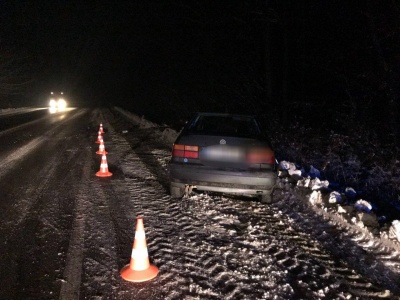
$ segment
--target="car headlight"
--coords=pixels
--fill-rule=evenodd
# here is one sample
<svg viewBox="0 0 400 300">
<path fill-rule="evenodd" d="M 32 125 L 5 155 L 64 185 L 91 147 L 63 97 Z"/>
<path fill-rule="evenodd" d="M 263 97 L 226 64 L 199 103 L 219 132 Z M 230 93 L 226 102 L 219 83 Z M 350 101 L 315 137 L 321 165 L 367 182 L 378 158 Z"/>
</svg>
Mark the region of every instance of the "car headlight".
<svg viewBox="0 0 400 300">
<path fill-rule="evenodd" d="M 66 101 L 63 99 L 59 99 L 57 103 L 58 108 L 61 109 L 65 109 L 66 107 Z"/>
<path fill-rule="evenodd" d="M 54 108 L 57 107 L 57 102 L 53 99 L 51 99 L 49 103 L 50 108 Z"/>
</svg>

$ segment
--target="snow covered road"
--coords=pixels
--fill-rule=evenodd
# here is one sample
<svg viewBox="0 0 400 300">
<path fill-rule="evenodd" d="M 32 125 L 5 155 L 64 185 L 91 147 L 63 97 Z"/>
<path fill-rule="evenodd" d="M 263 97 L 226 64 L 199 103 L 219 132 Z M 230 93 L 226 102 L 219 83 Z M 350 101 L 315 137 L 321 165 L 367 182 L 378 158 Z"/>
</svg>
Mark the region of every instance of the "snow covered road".
<svg viewBox="0 0 400 300">
<path fill-rule="evenodd" d="M 3 238 L 0 248 L 0 299 L 288 299 L 400 299 L 400 254 L 388 245 L 373 244 L 370 251 L 364 246 L 373 240 L 362 236 L 356 228 L 348 228 L 342 222 L 313 209 L 307 204 L 305 191 L 281 182 L 275 194 L 276 203 L 269 206 L 263 205 L 256 200 L 217 195 L 193 194 L 180 200 L 170 198 L 168 194 L 167 164 L 171 145 L 163 140 L 160 128 L 140 126 L 117 112 L 105 110 L 78 110 L 69 112 L 62 118 L 51 117 L 46 123 L 20 129 L 9 135 L 0 135 L 1 143 L 0 161 L 4 167 L 0 172 L 1 216 L 0 234 Z M 119 270 L 130 261 L 136 216 L 143 216 L 150 259 L 161 271 L 153 281 L 141 283 L 125 282 L 119 275 Z M 95 142 L 100 121 L 104 124 L 108 166 L 113 175 L 109 178 L 99 178 L 94 175 L 99 170 L 100 156 L 95 154 L 98 146 Z"/>
</svg>

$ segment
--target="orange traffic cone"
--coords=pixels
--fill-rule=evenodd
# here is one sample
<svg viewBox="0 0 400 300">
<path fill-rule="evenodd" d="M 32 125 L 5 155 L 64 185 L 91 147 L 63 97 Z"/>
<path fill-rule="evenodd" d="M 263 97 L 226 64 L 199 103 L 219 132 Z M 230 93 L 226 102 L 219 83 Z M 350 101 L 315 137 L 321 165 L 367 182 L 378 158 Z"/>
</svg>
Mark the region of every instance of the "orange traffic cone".
<svg viewBox="0 0 400 300">
<path fill-rule="evenodd" d="M 96 176 L 101 177 L 107 177 L 112 176 L 112 173 L 108 171 L 108 166 L 107 161 L 105 153 L 102 157 L 100 168 L 100 169 L 96 174 Z"/>
<path fill-rule="evenodd" d="M 99 147 L 99 150 L 95 153 L 97 154 L 104 155 L 109 153 L 107 152 L 106 152 L 104 143 L 103 139 L 101 139 Z"/>
<path fill-rule="evenodd" d="M 100 130 L 101 134 L 102 134 L 106 133 L 103 131 L 103 126 L 101 122 L 100 124 L 99 132 Z"/>
<path fill-rule="evenodd" d="M 135 236 L 135 240 L 134 240 L 130 263 L 121 269 L 120 273 L 121 277 L 127 281 L 136 282 L 141 282 L 150 280 L 156 277 L 159 271 L 157 267 L 149 263 L 149 260 L 143 222 L 143 217 L 138 217 L 137 220 Z"/>
<path fill-rule="evenodd" d="M 98 131 L 98 137 L 95 143 L 101 144 L 100 143 L 101 138 L 102 140 L 102 136 L 100 131 Z"/>
</svg>

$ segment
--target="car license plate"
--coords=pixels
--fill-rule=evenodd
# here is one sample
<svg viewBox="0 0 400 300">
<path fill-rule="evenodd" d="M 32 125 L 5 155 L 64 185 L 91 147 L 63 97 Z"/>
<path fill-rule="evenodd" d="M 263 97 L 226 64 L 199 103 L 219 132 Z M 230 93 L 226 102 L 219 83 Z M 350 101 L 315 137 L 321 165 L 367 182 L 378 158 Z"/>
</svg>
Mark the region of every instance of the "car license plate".
<svg viewBox="0 0 400 300">
<path fill-rule="evenodd" d="M 210 146 L 205 148 L 204 148 L 202 152 L 202 158 L 206 160 L 214 161 L 229 162 L 242 162 L 244 159 L 244 150 L 238 147 L 224 146 Z"/>
</svg>

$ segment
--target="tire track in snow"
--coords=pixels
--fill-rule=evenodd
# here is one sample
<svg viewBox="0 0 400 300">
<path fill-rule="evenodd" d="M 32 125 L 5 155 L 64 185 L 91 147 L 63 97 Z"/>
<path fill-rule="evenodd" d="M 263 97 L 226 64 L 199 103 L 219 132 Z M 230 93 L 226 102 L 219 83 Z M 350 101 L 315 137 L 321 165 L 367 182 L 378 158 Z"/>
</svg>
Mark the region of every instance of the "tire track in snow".
<svg viewBox="0 0 400 300">
<path fill-rule="evenodd" d="M 329 277 L 335 277 L 340 271 L 331 274 L 329 268 L 332 263 L 332 259 L 329 255 L 325 254 L 310 242 L 310 238 L 308 236 L 294 232 L 293 234 L 285 234 L 287 225 L 275 227 L 269 226 L 272 224 L 280 225 L 281 219 L 277 218 L 272 222 L 270 213 L 268 218 L 270 223 L 265 223 L 274 233 L 283 237 L 282 241 L 296 242 L 300 244 L 305 244 L 309 245 L 304 253 L 297 251 L 297 245 L 292 245 L 288 248 L 287 243 L 283 243 L 280 247 L 278 243 L 273 243 L 274 247 L 269 247 L 268 243 L 264 243 L 265 250 L 275 258 L 275 264 L 273 261 L 268 264 L 273 264 L 280 265 L 283 271 L 287 269 L 291 270 L 297 268 L 296 275 L 306 271 L 309 266 L 315 264 L 314 270 L 311 275 L 314 273 L 314 277 L 315 283 L 311 283 L 311 288 L 304 284 L 304 287 L 298 287 L 297 296 L 301 292 L 312 297 L 317 297 L 317 290 L 319 277 L 327 277 L 326 282 L 329 283 Z M 371 284 L 362 279 L 358 282 L 359 288 L 354 281 L 354 274 L 350 272 L 348 274 L 344 274 L 342 278 L 350 291 L 354 294 L 366 295 L 362 290 L 366 290 L 371 295 L 379 294 L 380 295 L 385 295 L 385 291 L 381 291 L 375 290 Z M 215 266 L 210 268 L 209 261 L 205 261 L 205 269 L 209 269 L 211 277 L 224 276 L 223 268 Z M 247 247 L 251 256 L 257 253 L 257 249 L 252 248 L 250 244 L 237 242 L 227 248 L 234 249 L 240 247 Z M 246 271 L 254 273 L 254 270 L 258 268 L 262 265 L 262 259 L 253 265 L 255 266 Z M 232 296 L 235 294 L 239 295 L 245 293 L 241 287 L 235 287 L 233 294 L 229 294 Z M 212 225 L 214 232 L 224 234 L 221 228 L 215 225 Z M 240 264 L 236 258 L 232 269 L 237 270 Z M 236 257 L 241 255 L 233 252 L 231 256 Z M 232 211 L 232 203 L 229 203 L 229 211 Z M 250 260 L 244 256 L 243 260 Z M 257 275 L 251 275 L 256 277 L 261 278 Z M 221 270 L 221 272 L 216 272 L 216 270 Z M 218 223 L 224 226 L 224 223 Z M 225 295 L 228 291 L 224 291 Z M 222 219 L 217 217 L 215 219 Z M 346 267 L 345 270 L 349 271 Z M 316 287 L 312 287 L 314 284 Z"/>
<path fill-rule="evenodd" d="M 18 229 L 18 225 L 23 222 L 26 216 L 39 199 L 44 190 L 48 189 L 49 183 L 53 177 L 56 170 L 55 166 L 57 165 L 58 157 L 54 156 L 44 165 L 40 172 L 37 176 L 40 180 L 37 185 L 28 187 L 21 192 L 20 197 L 9 209 L 10 210 L 12 209 L 5 217 L 2 221 L 3 223 L 1 227 L 5 227 L 7 228 L 11 226 Z"/>
<path fill-rule="evenodd" d="M 13 152 L 3 159 L 1 161 L 2 168 L 0 170 L 0 179 L 15 166 L 16 163 L 21 160 L 28 154 L 42 144 L 47 138 L 43 137 L 39 137 L 34 139 L 22 147 Z"/>
<path fill-rule="evenodd" d="M 236 260 L 234 268 L 244 268 L 244 275 L 247 272 L 254 274 L 253 276 L 264 279 L 263 271 L 258 276 L 256 271 L 257 266 L 263 265 L 263 258 L 269 261 L 268 265 L 274 265 L 280 267 L 283 274 L 281 280 L 290 284 L 293 289 L 292 293 L 297 296 L 307 297 L 319 297 L 325 294 L 329 296 L 339 297 L 335 291 L 328 290 L 324 291 L 324 286 L 334 286 L 340 284 L 342 291 L 347 291 L 354 295 L 386 295 L 386 291 L 376 287 L 367 280 L 350 269 L 340 262 L 332 265 L 334 258 L 326 253 L 321 246 L 310 238 L 309 236 L 295 230 L 290 229 L 290 224 L 286 224 L 279 226 L 282 219 L 285 223 L 284 216 L 277 215 L 276 221 L 271 222 L 271 216 L 268 223 L 262 224 L 264 217 L 255 223 L 262 225 L 251 225 L 256 220 L 250 222 L 249 229 L 249 234 L 258 238 L 250 242 L 248 238 L 242 241 L 239 235 L 232 247 L 227 248 L 235 249 L 242 247 L 249 253 L 251 258 L 247 257 L 247 262 L 255 261 L 254 266 L 247 270 L 248 266 L 240 266 L 240 261 Z M 242 218 L 246 218 L 242 208 L 238 212 Z M 299 251 L 301 245 L 309 245 L 304 251 Z M 255 234 L 254 228 L 258 231 L 265 232 L 264 241 L 262 232 Z M 339 268 L 342 268 L 348 272 L 340 274 Z M 234 257 L 240 257 L 240 253 L 233 253 Z M 251 246 L 255 245 L 263 246 L 255 248 Z M 237 287 L 238 294 L 243 293 Z M 337 282 L 336 277 L 340 278 L 339 283 Z M 233 204 L 229 211 L 232 213 Z M 318 294 L 321 289 L 323 294 Z M 233 217 L 230 215 L 228 221 Z M 260 259 L 257 262 L 257 255 Z M 354 275 L 358 278 L 356 281 Z"/>
<path fill-rule="evenodd" d="M 52 138 L 52 136 L 59 133 L 59 128 L 64 125 L 64 123 L 68 122 L 84 114 L 88 110 L 83 110 L 78 112 L 72 116 L 66 119 L 46 132 L 40 137 L 35 138 L 23 146 L 14 151 L 3 158 L 0 158 L 0 161 L 2 166 L 0 170 L 0 180 L 8 172 L 13 168 L 14 168 L 17 163 L 22 160 L 30 153 L 36 149 L 42 144 L 46 141 Z"/>
<path fill-rule="evenodd" d="M 37 174 L 40 179 L 38 186 L 29 188 L 23 191 L 23 194 L 5 211 L 1 214 L 4 215 L 0 229 L 0 234 L 3 238 L 3 242 L 0 246 L 0 253 L 2 253 L 0 260 L 0 267 L 3 271 L 0 276 L 1 282 L 6 285 L 0 292 L 0 298 L 5 299 L 13 299 L 19 292 L 19 287 L 20 281 L 26 278 L 20 278 L 19 270 L 21 269 L 20 265 L 21 256 L 26 256 L 25 252 L 29 240 L 23 237 L 26 233 L 24 224 L 28 215 L 32 219 L 32 210 L 40 200 L 42 194 L 49 186 L 55 170 L 54 164 L 56 160 L 54 159 L 44 166 L 41 173 Z M 30 221 L 30 226 L 27 226 L 31 232 L 32 228 L 36 224 Z M 28 262 L 21 262 L 26 265 Z M 32 238 L 33 233 L 28 238 Z M 29 260 L 29 264 L 33 261 Z"/>
<path fill-rule="evenodd" d="M 364 280 L 371 280 L 389 288 L 398 296 L 400 293 L 399 272 L 395 265 L 393 266 L 389 265 L 385 266 L 386 261 L 380 261 L 378 251 L 377 255 L 364 250 L 359 244 L 354 242 L 355 239 L 360 237 L 362 230 L 354 225 L 345 223 L 345 228 L 336 225 L 340 224 L 340 220 L 332 216 L 317 208 L 312 208 L 309 204 L 302 201 L 296 201 L 296 198 L 304 191 L 300 189 L 293 189 L 290 194 L 284 191 L 284 202 L 278 202 L 276 206 L 292 218 L 292 225 L 298 230 L 306 231 L 311 236 L 318 241 L 324 248 L 329 250 L 331 256 L 346 263 L 347 269 L 356 270 L 364 275 L 358 277 L 363 279 L 357 279 L 355 283 Z M 364 289 L 355 287 L 353 290 L 358 296 L 357 291 L 364 297 Z M 367 283 L 372 287 L 366 290 L 371 292 L 372 296 L 376 291 L 373 284 Z M 338 271 L 338 277 L 342 278 L 340 268 L 347 270 L 341 264 Z M 350 274 L 349 281 L 350 288 L 354 274 Z M 386 291 L 381 289 L 380 292 L 384 297 Z M 398 257 L 395 257 L 392 262 L 398 261 Z M 344 278 L 348 274 L 344 271 Z M 277 193 L 283 193 L 279 189 Z M 332 223 L 331 217 L 334 219 Z"/>
<path fill-rule="evenodd" d="M 66 265 L 63 274 L 63 278 L 59 295 L 59 299 L 63 300 L 74 299 L 79 299 L 79 294 L 81 282 L 82 264 L 84 253 L 84 237 L 87 207 L 88 198 L 89 196 L 86 192 L 86 186 L 91 174 L 88 173 L 91 171 L 91 159 L 89 153 L 84 157 L 85 164 L 83 168 L 82 182 L 76 198 L 75 205 L 74 219 L 72 227 L 68 250 L 66 256 Z"/>
<path fill-rule="evenodd" d="M 66 174 L 61 172 L 56 172 L 53 177 L 48 187 L 40 198 L 31 209 L 26 221 L 25 231 L 32 232 L 32 236 L 25 240 L 29 255 L 34 257 L 34 261 L 41 262 L 39 266 L 33 265 L 26 269 L 37 279 L 33 280 L 27 280 L 22 282 L 25 290 L 23 295 L 27 298 L 42 298 L 53 297 L 57 293 L 62 282 L 61 273 L 63 269 L 65 260 L 65 251 L 69 236 L 70 226 L 72 225 L 71 218 L 75 201 L 73 190 L 80 178 L 80 167 L 69 170 Z M 62 163 L 64 168 L 70 164 L 73 159 L 79 160 L 82 156 L 78 151 L 70 155 L 66 155 Z M 68 183 L 56 189 L 52 188 L 55 184 L 63 180 Z M 39 225 L 35 227 L 29 229 L 31 223 Z M 46 245 L 43 249 L 43 244 Z"/>
</svg>

